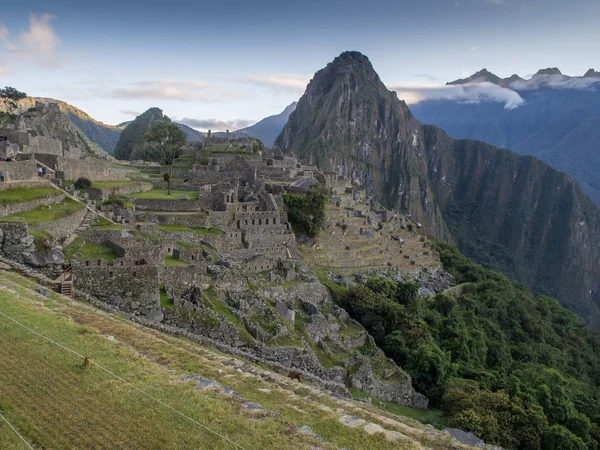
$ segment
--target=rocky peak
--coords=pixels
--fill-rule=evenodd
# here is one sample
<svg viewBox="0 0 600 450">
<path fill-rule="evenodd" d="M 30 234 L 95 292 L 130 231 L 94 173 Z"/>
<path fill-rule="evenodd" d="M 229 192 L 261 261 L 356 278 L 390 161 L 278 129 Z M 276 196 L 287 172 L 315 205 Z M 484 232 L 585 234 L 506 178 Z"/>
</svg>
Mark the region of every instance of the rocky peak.
<svg viewBox="0 0 600 450">
<path fill-rule="evenodd" d="M 446 85 L 460 85 L 469 83 L 474 82 L 488 82 L 502 86 L 504 85 L 504 81 L 501 78 L 489 71 L 485 67 L 483 69 L 477 72 L 466 78 L 460 79 L 446 83 Z"/>
<path fill-rule="evenodd" d="M 562 72 L 556 67 L 554 67 L 552 68 L 541 69 L 537 71 L 535 75 L 562 75 Z"/>
<path fill-rule="evenodd" d="M 595 71 L 593 68 L 591 68 L 582 76 L 585 78 L 600 78 L 600 72 Z"/>
</svg>

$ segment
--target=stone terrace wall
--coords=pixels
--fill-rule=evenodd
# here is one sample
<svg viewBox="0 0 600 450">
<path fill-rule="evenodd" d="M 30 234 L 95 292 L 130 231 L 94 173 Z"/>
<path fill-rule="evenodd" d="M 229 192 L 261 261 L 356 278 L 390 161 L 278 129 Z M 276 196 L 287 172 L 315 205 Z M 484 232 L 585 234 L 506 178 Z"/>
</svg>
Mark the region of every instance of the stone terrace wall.
<svg viewBox="0 0 600 450">
<path fill-rule="evenodd" d="M 196 264 L 192 265 L 171 267 L 166 267 L 162 268 L 160 276 L 160 281 L 166 285 L 177 287 L 183 287 L 184 284 L 201 286 L 203 282 L 203 280 L 206 276 L 206 265 L 202 263 L 197 265 Z"/>
<path fill-rule="evenodd" d="M 6 204 L 8 205 L 0 205 L 0 217 L 4 217 L 13 214 L 15 214 L 30 210 L 42 205 L 47 205 L 63 201 L 65 196 L 57 190 L 57 195 L 50 195 L 46 197 L 25 202 Z"/>
<path fill-rule="evenodd" d="M 108 240 L 113 239 L 118 239 L 122 237 L 122 230 L 104 230 L 93 228 L 88 228 L 79 235 L 82 237 L 88 242 L 96 244 L 105 244 Z"/>
<path fill-rule="evenodd" d="M 35 161 L 29 160 L 27 161 L 0 162 L 0 171 L 5 172 L 5 181 L 31 180 L 35 180 L 39 179 L 37 172 L 37 166 Z"/>
<path fill-rule="evenodd" d="M 48 231 L 53 236 L 55 240 L 59 241 L 65 239 L 75 232 L 80 226 L 87 212 L 87 208 L 83 207 L 80 210 L 66 217 L 53 221 L 43 222 L 35 226 L 35 228 Z"/>
<path fill-rule="evenodd" d="M 84 261 L 74 261 L 74 271 L 76 279 L 76 288 L 96 297 L 127 312 L 131 312 L 145 317 L 149 320 L 161 321 L 163 317 L 160 306 L 159 285 L 159 268 L 151 265 L 137 266 L 124 266 L 95 265 L 85 266 Z"/>
<path fill-rule="evenodd" d="M 175 213 L 171 214 L 167 213 L 146 212 L 136 211 L 136 216 L 140 219 L 142 218 L 149 222 L 153 222 L 156 224 L 164 225 L 173 224 L 195 227 L 208 227 L 211 225 L 207 214 L 198 213 L 200 214 L 179 214 Z"/>
<path fill-rule="evenodd" d="M 34 237 L 28 234 L 28 228 L 27 224 L 21 223 L 4 223 L 0 222 L 0 255 L 12 260 L 22 263 L 35 251 L 34 242 Z"/>
<path fill-rule="evenodd" d="M 138 192 L 145 192 L 151 190 L 154 186 L 150 183 L 145 184 L 133 185 L 120 186 L 112 188 L 95 188 L 93 187 L 88 190 L 88 198 L 95 200 L 105 200 L 112 196 L 120 196 Z"/>
<path fill-rule="evenodd" d="M 75 180 L 81 177 L 87 178 L 93 181 L 118 181 L 127 180 L 126 175 L 129 170 L 110 168 L 108 164 L 99 160 L 87 160 L 70 158 L 54 155 L 39 153 L 35 153 L 35 158 L 42 163 L 55 171 L 57 177 L 66 180 Z"/>
<path fill-rule="evenodd" d="M 36 174 L 36 179 L 19 181 L 14 181 L 10 183 L 0 183 L 0 191 L 16 188 L 30 188 L 47 187 L 51 187 L 50 183 L 48 179 L 43 177 L 39 177 L 38 178 Z"/>
<path fill-rule="evenodd" d="M 185 212 L 198 212 L 211 207 L 212 205 L 212 200 L 208 199 L 192 200 L 186 200 L 140 199 L 135 199 L 136 210 L 145 211 Z"/>
</svg>

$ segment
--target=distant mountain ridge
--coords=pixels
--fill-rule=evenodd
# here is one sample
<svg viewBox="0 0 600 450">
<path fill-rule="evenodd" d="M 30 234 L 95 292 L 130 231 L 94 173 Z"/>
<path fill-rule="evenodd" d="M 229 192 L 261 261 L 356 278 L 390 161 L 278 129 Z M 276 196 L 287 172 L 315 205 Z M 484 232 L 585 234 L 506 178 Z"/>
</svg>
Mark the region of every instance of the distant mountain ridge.
<svg viewBox="0 0 600 450">
<path fill-rule="evenodd" d="M 426 100 L 411 105 L 411 110 L 420 121 L 439 126 L 455 138 L 467 138 L 481 140 L 512 150 L 520 154 L 530 154 L 536 156 L 558 169 L 569 173 L 596 204 L 600 204 L 600 73 L 591 68 L 582 76 L 572 77 L 564 74 L 557 68 L 540 69 L 530 80 L 511 78 L 502 79 L 484 69 L 467 78 L 453 81 L 447 84 L 473 86 L 483 82 L 493 83 L 518 94 L 523 101 L 515 108 L 507 108 L 499 101 L 489 100 L 463 101 L 451 99 L 436 99 Z"/>
<path fill-rule="evenodd" d="M 368 59 L 358 52 L 344 52 L 326 67 L 316 73 L 276 142 L 284 153 L 296 153 L 304 162 L 316 164 L 321 170 L 337 172 L 364 187 L 387 208 L 394 208 L 421 223 L 423 233 L 457 243 L 462 251 L 487 266 L 498 268 L 537 292 L 552 296 L 580 314 L 594 327 L 600 328 L 600 212 L 571 178 L 533 157 L 524 157 L 479 141 L 453 139 L 438 127 L 422 125 L 413 115 L 406 104 L 384 86 Z"/>
<path fill-rule="evenodd" d="M 265 146 L 272 148 L 277 137 L 287 122 L 290 115 L 296 108 L 297 102 L 293 102 L 284 109 L 281 113 L 267 117 L 251 126 L 231 132 L 230 135 L 233 138 L 238 138 L 248 136 L 256 138 L 262 141 Z M 225 132 L 218 132 L 214 134 L 219 137 L 225 137 Z"/>
</svg>

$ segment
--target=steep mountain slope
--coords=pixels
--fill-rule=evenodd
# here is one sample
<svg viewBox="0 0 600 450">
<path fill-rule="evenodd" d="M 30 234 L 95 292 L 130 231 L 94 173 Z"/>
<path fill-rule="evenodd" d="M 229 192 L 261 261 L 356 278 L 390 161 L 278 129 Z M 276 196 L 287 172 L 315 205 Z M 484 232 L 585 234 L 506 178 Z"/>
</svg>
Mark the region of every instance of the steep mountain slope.
<svg viewBox="0 0 600 450">
<path fill-rule="evenodd" d="M 96 120 L 83 111 L 65 102 L 51 98 L 37 97 L 27 97 L 19 102 L 20 109 L 24 111 L 35 106 L 36 101 L 40 101 L 46 103 L 56 103 L 63 112 L 67 113 L 71 122 L 87 135 L 90 141 L 95 143 L 108 153 L 112 154 L 119 137 L 122 128 L 117 126 L 108 125 Z"/>
<path fill-rule="evenodd" d="M 204 140 L 204 135 L 203 133 L 188 126 L 184 124 L 175 122 L 178 127 L 183 130 L 186 136 L 186 140 L 189 142 L 201 141 Z"/>
<path fill-rule="evenodd" d="M 591 69 L 582 77 L 571 77 L 561 74 L 557 68 L 539 70 L 530 80 L 501 79 L 492 74 L 486 77 L 479 76 L 483 71 L 477 73 L 468 78 L 447 83 L 451 85 L 466 83 L 472 85 L 482 81 L 493 82 L 517 92 L 524 101 L 519 107 L 511 109 L 505 108 L 502 103 L 490 101 L 480 102 L 464 102 L 453 100 L 430 100 L 411 105 L 411 109 L 417 118 L 423 122 L 440 126 L 453 137 L 479 139 L 513 150 L 518 153 L 536 155 L 557 169 L 569 172 L 598 206 L 600 203 L 600 146 L 595 138 L 597 128 L 592 124 L 600 122 L 600 74 Z"/>
<path fill-rule="evenodd" d="M 357 183 L 365 186 L 383 204 L 409 214 L 422 224 L 427 233 L 442 239 L 455 240 L 464 252 L 486 265 L 499 268 L 537 292 L 555 296 L 566 306 L 578 312 L 595 327 L 600 326 L 600 299 L 597 295 L 600 278 L 600 212 L 570 177 L 531 157 L 523 157 L 481 142 L 452 139 L 437 127 L 424 127 L 415 119 L 406 104 L 385 88 L 366 57 L 356 52 L 345 52 L 315 75 L 276 142 L 284 152 L 295 152 L 305 161 L 314 163 L 324 170 L 332 170 L 350 177 Z"/>
<path fill-rule="evenodd" d="M 264 145 L 272 149 L 275 140 L 287 122 L 290 115 L 296 108 L 297 102 L 288 105 L 280 114 L 269 116 L 265 118 L 253 125 L 233 132 L 231 133 L 232 137 L 237 138 L 248 136 L 256 138 L 262 141 Z M 224 136 L 224 133 L 216 133 L 217 136 Z"/>
</svg>

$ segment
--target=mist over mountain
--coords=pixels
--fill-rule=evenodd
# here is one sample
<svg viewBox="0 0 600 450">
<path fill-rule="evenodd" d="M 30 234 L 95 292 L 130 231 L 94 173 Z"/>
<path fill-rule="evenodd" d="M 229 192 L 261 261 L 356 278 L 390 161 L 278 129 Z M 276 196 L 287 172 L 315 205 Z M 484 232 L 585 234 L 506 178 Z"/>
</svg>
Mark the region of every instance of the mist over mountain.
<svg viewBox="0 0 600 450">
<path fill-rule="evenodd" d="M 569 173 L 596 204 L 600 206 L 600 146 L 598 139 L 600 124 L 600 73 L 590 69 L 582 77 L 572 77 L 562 74 L 558 68 L 541 69 L 527 81 L 515 75 L 503 80 L 484 69 L 468 78 L 447 83 L 453 86 L 463 85 L 468 90 L 491 83 L 504 87 L 500 90 L 519 96 L 521 100 L 509 109 L 503 102 L 492 99 L 444 98 L 426 99 L 411 106 L 411 110 L 421 122 L 440 126 L 453 137 L 477 139 L 510 149 L 520 154 L 534 155 L 558 169 Z"/>
<path fill-rule="evenodd" d="M 356 52 L 344 52 L 325 68 L 316 73 L 276 142 L 287 153 L 295 153 L 307 163 L 314 163 L 322 170 L 335 172 L 366 188 L 385 206 L 409 214 L 423 226 L 425 232 L 438 238 L 456 242 L 464 253 L 490 267 L 498 268 L 537 292 L 556 297 L 566 306 L 578 312 L 595 327 L 600 326 L 600 312 L 598 292 L 600 267 L 600 211 L 569 176 L 530 156 L 524 157 L 479 141 L 453 139 L 438 127 L 421 125 L 404 102 L 384 86 L 366 56 Z"/>
</svg>

